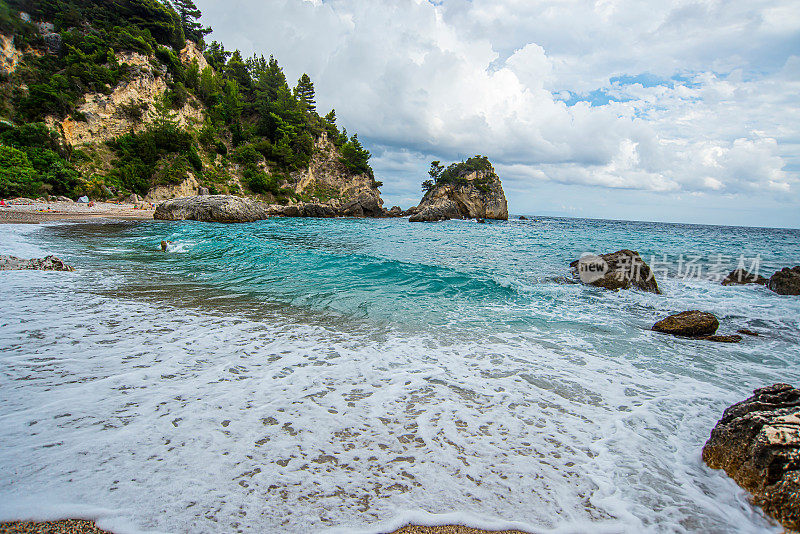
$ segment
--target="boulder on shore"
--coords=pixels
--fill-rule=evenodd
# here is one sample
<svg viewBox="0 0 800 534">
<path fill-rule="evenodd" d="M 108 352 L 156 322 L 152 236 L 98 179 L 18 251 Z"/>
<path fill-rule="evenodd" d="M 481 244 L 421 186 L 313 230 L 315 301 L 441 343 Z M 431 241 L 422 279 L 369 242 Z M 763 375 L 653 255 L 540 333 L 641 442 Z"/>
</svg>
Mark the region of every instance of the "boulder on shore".
<svg viewBox="0 0 800 534">
<path fill-rule="evenodd" d="M 171 221 L 186 220 L 209 222 L 234 223 L 251 222 L 264 219 L 268 217 L 267 209 L 263 203 L 244 198 L 227 195 L 217 195 L 197 196 L 178 198 L 164 201 L 155 210 L 154 219 Z"/>
<path fill-rule="evenodd" d="M 74 271 L 74 268 L 66 264 L 61 260 L 54 256 L 48 256 L 44 258 L 27 260 L 12 256 L 0 256 L 0 271 L 9 270 L 31 270 L 54 271 L 65 271 L 69 272 Z"/>
<path fill-rule="evenodd" d="M 722 286 L 753 284 L 764 285 L 769 281 L 765 277 L 751 273 L 745 269 L 738 268 L 729 273 L 721 282 Z"/>
<path fill-rule="evenodd" d="M 792 268 L 785 268 L 775 273 L 768 281 L 767 286 L 770 290 L 782 295 L 800 295 L 800 266 L 796 266 Z"/>
<path fill-rule="evenodd" d="M 585 256 L 578 260 L 573 261 L 570 265 L 573 277 L 586 284 L 611 290 L 635 288 L 644 291 L 661 294 L 656 280 L 650 268 L 637 252 L 624 249 L 619 251 L 598 256 Z"/>
<path fill-rule="evenodd" d="M 672 315 L 657 322 L 652 328 L 653 331 L 679 336 L 688 337 L 714 336 L 719 326 L 719 321 L 713 314 L 696 310 L 692 310 Z"/>
<path fill-rule="evenodd" d="M 788 530 L 800 530 L 800 390 L 786 384 L 777 384 L 755 390 L 753 396 L 726 409 L 711 434 L 702 451 L 702 459 L 711 469 L 722 469 L 742 487 L 753 494 L 754 502 L 762 507 L 767 514 L 775 518 Z"/>
</svg>

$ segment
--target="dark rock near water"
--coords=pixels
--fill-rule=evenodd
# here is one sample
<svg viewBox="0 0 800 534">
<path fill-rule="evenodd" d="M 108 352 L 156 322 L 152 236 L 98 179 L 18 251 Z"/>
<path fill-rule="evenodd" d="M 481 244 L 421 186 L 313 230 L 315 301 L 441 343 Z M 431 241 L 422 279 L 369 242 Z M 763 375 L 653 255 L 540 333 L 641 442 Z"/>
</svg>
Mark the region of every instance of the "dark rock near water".
<svg viewBox="0 0 800 534">
<path fill-rule="evenodd" d="M 385 215 L 379 196 L 367 193 L 363 193 L 355 198 L 346 202 L 339 208 L 338 213 L 344 216 L 361 217 L 381 217 Z"/>
<path fill-rule="evenodd" d="M 637 252 L 624 249 L 616 252 L 597 256 L 584 257 L 571 263 L 573 277 L 587 284 L 611 290 L 636 288 L 644 291 L 661 294 L 656 280 L 650 268 Z"/>
<path fill-rule="evenodd" d="M 800 295 L 800 266 L 796 266 L 792 268 L 785 268 L 775 273 L 768 281 L 767 286 L 770 290 L 782 295 Z"/>
<path fill-rule="evenodd" d="M 725 279 L 723 279 L 721 283 L 725 286 L 732 285 L 739 285 L 752 284 L 765 285 L 768 281 L 765 277 L 751 273 L 744 269 L 736 269 L 728 274 Z"/>
<path fill-rule="evenodd" d="M 670 316 L 656 323 L 651 330 L 676 336 L 691 337 L 702 337 L 706 338 L 714 335 L 719 327 L 719 322 L 715 315 L 710 313 L 692 310 Z"/>
<path fill-rule="evenodd" d="M 702 456 L 705 463 L 713 469 L 722 469 L 742 487 L 753 494 L 754 502 L 762 507 L 767 514 L 775 518 L 788 530 L 800 530 L 800 390 L 786 384 L 776 384 L 771 386 L 755 390 L 753 396 L 726 409 L 721 420 L 717 423 L 703 449 Z"/>
<path fill-rule="evenodd" d="M 520 216 L 519 219 L 519 220 L 523 221 L 528 220 L 528 218 L 524 216 Z"/>
<path fill-rule="evenodd" d="M 48 256 L 44 258 L 27 260 L 11 256 L 0 256 L 0 271 L 5 270 L 32 270 L 55 271 L 65 271 L 69 272 L 74 271 L 74 268 L 66 264 L 58 258 L 54 256 Z"/>
<path fill-rule="evenodd" d="M 207 222 L 236 223 L 257 221 L 268 217 L 268 213 L 264 204 L 248 199 L 234 196 L 220 195 L 212 195 L 210 196 L 195 196 L 168 200 L 160 204 L 155 210 L 154 218 L 158 220 L 191 220 Z"/>
<path fill-rule="evenodd" d="M 211 194 L 209 189 L 205 187 L 199 187 L 198 191 L 198 195 L 201 196 L 208 196 Z"/>
<path fill-rule="evenodd" d="M 477 223 L 482 224 L 486 224 L 486 220 L 481 218 L 478 218 L 477 221 Z"/>
<path fill-rule="evenodd" d="M 749 336 L 756 337 L 760 336 L 760 334 L 754 331 L 747 329 L 740 329 L 736 331 L 738 332 L 737 333 Z"/>
<path fill-rule="evenodd" d="M 409 219 L 410 222 L 434 222 L 453 219 L 462 219 L 463 217 L 457 204 L 451 200 L 441 200 L 437 202 L 423 207 L 414 213 Z"/>
</svg>

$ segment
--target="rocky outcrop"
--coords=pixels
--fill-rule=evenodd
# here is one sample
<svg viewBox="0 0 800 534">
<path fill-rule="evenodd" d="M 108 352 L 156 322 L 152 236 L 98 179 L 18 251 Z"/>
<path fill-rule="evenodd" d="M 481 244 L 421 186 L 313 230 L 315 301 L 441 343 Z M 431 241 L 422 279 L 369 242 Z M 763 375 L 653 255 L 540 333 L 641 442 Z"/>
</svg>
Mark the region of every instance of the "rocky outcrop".
<svg viewBox="0 0 800 534">
<path fill-rule="evenodd" d="M 800 295 L 800 266 L 796 266 L 792 268 L 785 268 L 777 272 L 771 277 L 767 283 L 767 287 L 771 290 L 782 295 Z"/>
<path fill-rule="evenodd" d="M 210 195 L 208 196 L 195 196 L 168 200 L 160 204 L 155 210 L 154 219 L 171 221 L 188 220 L 207 222 L 234 223 L 251 222 L 268 218 L 267 204 L 240 197 L 224 195 Z"/>
<path fill-rule="evenodd" d="M 189 172 L 187 178 L 179 184 L 173 185 L 163 185 L 152 188 L 144 198 L 145 202 L 155 203 L 170 199 L 177 198 L 194 196 L 200 194 L 200 186 L 193 174 Z"/>
<path fill-rule="evenodd" d="M 652 328 L 653 331 L 679 336 L 691 337 L 708 336 L 714 335 L 719 327 L 719 321 L 713 314 L 695 310 L 691 310 L 670 316 L 656 323 Z"/>
<path fill-rule="evenodd" d="M 768 281 L 765 277 L 751 273 L 745 269 L 737 268 L 727 275 L 721 282 L 723 286 L 752 284 L 765 285 Z"/>
<path fill-rule="evenodd" d="M 787 530 L 800 530 L 800 390 L 786 384 L 777 384 L 756 390 L 753 396 L 726 409 L 701 452 L 704 462 L 713 469 L 722 469 L 741 486 L 753 494 L 754 502 L 762 507 L 766 513 L 778 520 Z"/>
<path fill-rule="evenodd" d="M 54 256 L 48 256 L 44 258 L 27 260 L 12 256 L 0 256 L 0 271 L 13 270 L 32 270 L 55 271 L 74 271 L 74 268 L 66 264 L 61 260 Z"/>
<path fill-rule="evenodd" d="M 155 209 L 154 218 L 160 220 L 193 220 L 197 221 L 230 223 L 251 222 L 272 217 L 295 217 L 326 218 L 356 216 L 382 216 L 386 212 L 376 210 L 380 208 L 373 197 L 369 195 L 359 199 L 355 199 L 340 206 L 337 204 L 312 202 L 283 205 L 266 203 L 240 197 L 227 195 L 196 195 L 189 197 L 171 199 L 163 202 Z"/>
<path fill-rule="evenodd" d="M 341 162 L 338 148 L 327 138 L 327 133 L 323 132 L 321 136 L 316 140 L 312 157 L 307 168 L 292 174 L 292 184 L 283 184 L 292 188 L 299 195 L 311 198 L 313 204 L 327 204 L 338 216 L 365 217 L 380 217 L 387 216 L 379 190 L 373 178 L 366 174 L 354 174 Z"/>
<path fill-rule="evenodd" d="M 452 219 L 485 219 L 508 220 L 508 206 L 501 182 L 492 168 L 491 170 L 474 171 L 459 177 L 454 182 L 438 183 L 425 193 L 422 200 L 418 206 L 410 210 L 410 222 L 431 222 Z"/>
<path fill-rule="evenodd" d="M 573 277 L 588 285 L 612 290 L 636 288 L 643 291 L 661 294 L 656 280 L 650 268 L 637 252 L 624 249 L 616 252 L 600 255 L 588 255 L 570 263 Z"/>
<path fill-rule="evenodd" d="M 167 76 L 165 68 L 155 67 L 146 55 L 133 52 L 117 53 L 117 60 L 122 64 L 127 64 L 131 74 L 128 80 L 115 87 L 111 94 L 96 93 L 86 94 L 75 115 L 60 121 L 50 116 L 46 120 L 48 126 L 61 132 L 66 143 L 72 146 L 78 146 L 94 143 L 101 143 L 131 132 L 140 132 L 157 116 L 153 103 L 167 90 Z M 201 124 L 203 120 L 202 108 L 191 98 L 182 108 L 176 111 L 175 119 L 182 128 L 191 125 Z M 184 54 L 187 58 L 194 57 L 190 54 Z M 78 121 L 75 117 L 82 117 Z"/>
<path fill-rule="evenodd" d="M 23 56 L 22 52 L 15 47 L 13 36 L 0 35 L 0 72 L 9 75 L 15 71 Z"/>
</svg>

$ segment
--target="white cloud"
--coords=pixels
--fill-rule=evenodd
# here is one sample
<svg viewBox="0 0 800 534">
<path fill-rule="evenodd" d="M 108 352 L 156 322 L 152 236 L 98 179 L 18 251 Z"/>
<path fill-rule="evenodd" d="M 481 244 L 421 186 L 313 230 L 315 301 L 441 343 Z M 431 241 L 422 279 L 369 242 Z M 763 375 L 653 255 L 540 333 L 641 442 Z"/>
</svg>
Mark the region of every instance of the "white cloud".
<svg viewBox="0 0 800 534">
<path fill-rule="evenodd" d="M 671 3 L 624 0 L 445 0 L 440 6 L 424 0 L 346 0 L 316 1 L 200 0 L 206 21 L 216 28 L 215 37 L 246 52 L 274 53 L 293 80 L 306 71 L 316 83 L 319 109 L 335 107 L 341 120 L 376 152 L 373 165 L 386 184 L 384 191 L 399 201 L 416 191 L 430 159 L 453 160 L 479 153 L 487 155 L 514 180 L 535 180 L 662 192 L 739 193 L 773 195 L 771 202 L 798 201 L 797 182 L 800 136 L 800 17 L 791 1 L 700 0 Z M 564 102 L 576 94 L 599 97 L 601 105 Z"/>
</svg>

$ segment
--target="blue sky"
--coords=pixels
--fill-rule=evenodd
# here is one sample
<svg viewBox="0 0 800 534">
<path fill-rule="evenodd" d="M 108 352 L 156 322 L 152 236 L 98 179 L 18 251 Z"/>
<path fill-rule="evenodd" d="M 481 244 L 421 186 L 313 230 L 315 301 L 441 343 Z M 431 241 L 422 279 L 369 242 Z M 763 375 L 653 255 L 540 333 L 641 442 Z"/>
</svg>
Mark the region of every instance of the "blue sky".
<svg viewBox="0 0 800 534">
<path fill-rule="evenodd" d="M 387 204 L 407 207 L 419 201 L 421 182 L 432 159 L 449 162 L 480 153 L 494 161 L 514 213 L 800 228 L 800 11 L 794 1 L 695 1 L 660 2 L 637 0 L 325 0 L 198 0 L 206 22 L 215 28 L 213 37 L 244 53 L 275 54 L 291 81 L 306 71 L 316 84 L 319 111 L 335 108 L 340 122 L 372 151 L 374 168 Z"/>
</svg>

